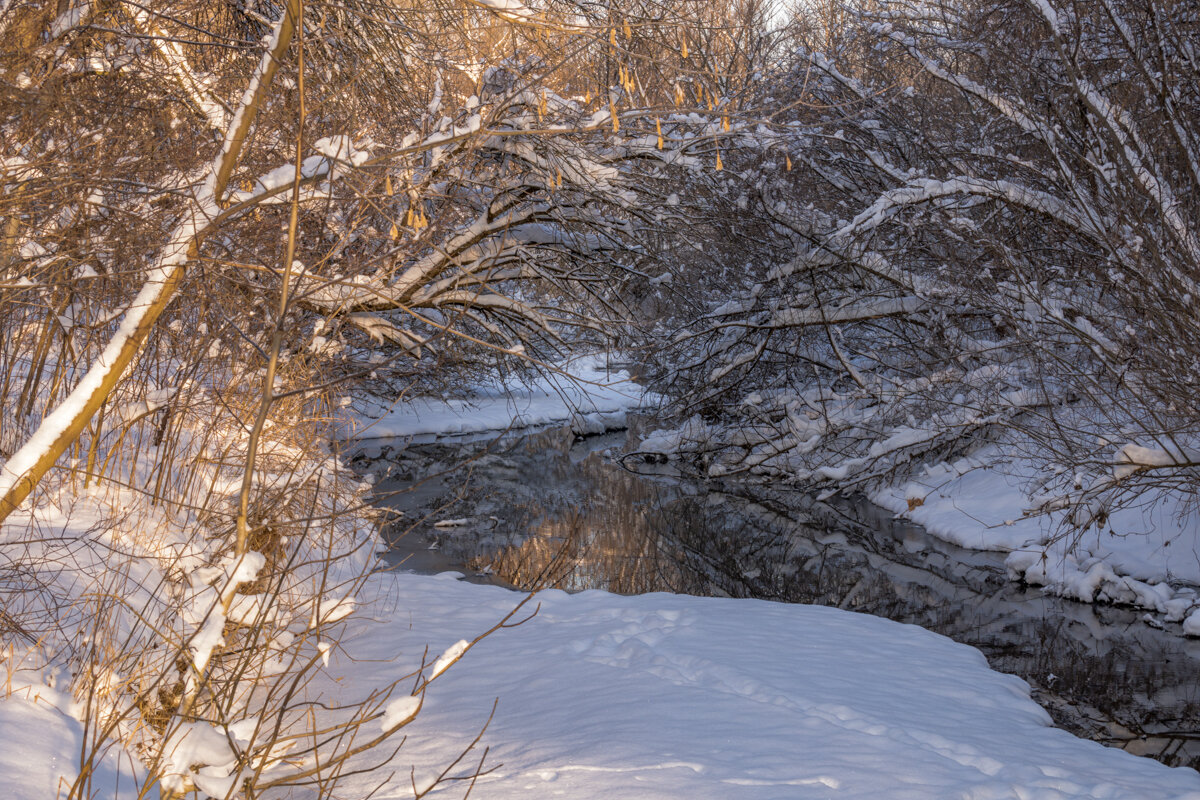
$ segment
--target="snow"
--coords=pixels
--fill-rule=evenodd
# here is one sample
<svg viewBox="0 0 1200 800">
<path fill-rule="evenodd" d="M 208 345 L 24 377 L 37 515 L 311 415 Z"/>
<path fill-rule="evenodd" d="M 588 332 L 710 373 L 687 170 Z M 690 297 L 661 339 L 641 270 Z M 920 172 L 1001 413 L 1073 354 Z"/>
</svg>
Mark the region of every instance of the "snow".
<svg viewBox="0 0 1200 800">
<path fill-rule="evenodd" d="M 391 728 L 420 711 L 404 729 L 405 744 L 378 773 L 347 776 L 340 795 L 359 797 L 391 772 L 375 798 L 407 798 L 450 763 L 484 726 L 496 697 L 500 702 L 479 746 L 490 749 L 474 794 L 496 800 L 549 796 L 568 798 L 739 800 L 1004 798 L 1200 800 L 1200 775 L 1102 746 L 1054 728 L 1021 679 L 989 670 L 981 653 L 918 627 L 827 607 L 657 594 L 628 597 L 593 591 L 573 595 L 546 590 L 533 619 L 482 639 L 420 696 L 398 696 L 384 707 L 380 725 Z M 315 689 L 330 703 L 358 695 L 416 669 L 426 648 L 455 653 L 511 610 L 521 597 L 499 587 L 467 584 L 451 573 L 438 576 L 379 574 L 370 587 L 392 613 L 352 625 Z M 15 799 L 53 797 L 58 779 L 71 780 L 80 724 L 64 713 L 14 695 L 0 702 L 0 782 Z M 189 722 L 170 738 L 167 757 L 180 773 L 216 790 L 226 785 L 231 735 L 206 724 Z M 456 781 L 430 797 L 462 796 Z"/>
<path fill-rule="evenodd" d="M 82 723 L 39 696 L 50 689 L 44 686 L 38 691 L 24 691 L 13 694 L 0 694 L 0 780 L 5 800 L 44 800 L 65 796 L 78 774 L 78 763 L 85 735 Z M 111 800 L 132 800 L 137 794 L 133 787 L 132 775 L 136 775 L 128 758 L 119 761 L 116 752 L 111 752 L 96 761 L 93 785 L 105 788 L 95 796 Z"/>
<path fill-rule="evenodd" d="M 534 378 L 511 377 L 469 387 L 469 395 L 462 399 L 426 397 L 408 398 L 394 403 L 377 400 L 354 402 L 340 426 L 339 435 L 344 438 L 370 439 L 474 434 L 556 424 L 570 424 L 579 433 L 596 433 L 623 427 L 629 411 L 655 404 L 660 399 L 637 385 L 627 370 L 607 370 L 604 353 L 573 358 L 555 366 L 558 371 L 544 373 Z"/>
<path fill-rule="evenodd" d="M 388 731 L 415 716 L 421 706 L 421 696 L 405 696 L 391 701 L 385 709 L 381 724 L 382 730 Z"/>
<path fill-rule="evenodd" d="M 402 777 L 383 787 L 380 798 L 412 797 L 407 777 L 436 775 L 482 727 L 496 697 L 500 706 L 482 742 L 496 771 L 480 778 L 474 794 L 498 800 L 544 796 L 641 800 L 688 797 L 703 800 L 829 798 L 1122 798 L 1200 798 L 1200 776 L 1085 741 L 1050 726 L 1046 713 L 1030 700 L 1024 681 L 989 670 L 980 652 L 919 628 L 830 608 L 660 594 L 625 597 L 594 591 L 573 595 L 551 590 L 539 595 L 540 611 L 531 621 L 485 638 L 429 688 L 420 716 L 404 729 L 409 741 L 388 767 Z M 435 651 L 455 637 L 485 631 L 513 607 L 520 596 L 495 587 L 466 584 L 449 575 L 433 577 L 388 575 L 382 589 L 399 611 L 384 630 L 372 624 L 330 670 L 374 685 L 414 662 L 427 642 Z M 367 776 L 346 788 L 348 797 L 373 780 Z M 408 657 L 388 663 L 398 649 Z M 455 796 L 453 786 L 434 796 Z"/>
<path fill-rule="evenodd" d="M 51 26 L 49 34 L 50 40 L 56 40 L 68 31 L 78 26 L 83 20 L 86 15 L 90 14 L 93 4 L 89 2 L 75 2 L 66 11 L 56 18 Z"/>
<path fill-rule="evenodd" d="M 226 775 L 233 766 L 236 756 L 226 735 L 207 723 L 201 722 L 180 724 L 171 734 L 164 745 L 163 754 L 164 767 L 161 782 L 163 786 L 169 789 L 182 792 L 193 778 L 193 767 L 197 765 L 223 767 Z"/>
<path fill-rule="evenodd" d="M 203 217 L 216 215 L 210 198 L 191 214 L 185 216 L 177 226 L 168 244 L 158 257 L 158 264 L 149 271 L 148 279 L 130 305 L 118 328 L 94 364 L 57 408 L 45 418 L 37 430 L 0 468 L 0 496 L 7 495 L 54 445 L 67 436 L 69 428 L 114 369 L 123 368 L 122 357 L 134 339 L 135 333 L 163 296 L 174 289 L 173 278 L 186 262 L 189 247 L 204 225 Z"/>
<path fill-rule="evenodd" d="M 678 457 L 680 452 L 691 443 L 702 442 L 714 435 L 712 429 L 698 416 L 694 416 L 675 429 L 663 429 L 654 431 L 645 436 L 637 447 L 639 452 L 658 455 L 670 458 Z"/>
<path fill-rule="evenodd" d="M 489 8 L 497 12 L 499 16 L 515 20 L 527 19 L 533 16 L 533 12 L 519 0 L 475 0 L 480 5 Z"/>
<path fill-rule="evenodd" d="M 241 584 L 252 582 L 257 579 L 258 574 L 265 565 L 266 559 L 261 553 L 250 551 L 239 557 L 228 558 L 222 566 L 227 569 L 232 567 L 226 588 L 222 591 L 222 600 L 228 600 Z"/>
<path fill-rule="evenodd" d="M 926 467 L 910 480 L 876 490 L 870 496 L 871 501 L 919 524 L 939 538 L 970 549 L 1006 552 L 1009 576 L 1083 602 L 1109 602 L 1134 605 L 1164 616 L 1165 622 L 1182 620 L 1200 600 L 1195 589 L 1200 583 L 1200 527 L 1178 502 L 1165 495 L 1152 502 L 1117 510 L 1102 525 L 1073 533 L 1066 527 L 1068 510 L 1039 515 L 1023 514 L 1031 505 L 1029 488 L 1038 475 L 1032 464 L 993 444 L 967 458 Z M 1116 471 L 1176 462 L 1179 457 L 1133 444 L 1117 450 Z"/>
<path fill-rule="evenodd" d="M 1150 448 L 1132 443 L 1128 443 L 1118 450 L 1114 458 L 1113 476 L 1117 479 L 1121 479 L 1147 468 L 1185 465 L 1196 460 L 1193 454 L 1176 447 L 1177 452 L 1173 454 L 1162 448 Z"/>
<path fill-rule="evenodd" d="M 211 610 L 202 626 L 191 639 L 189 643 L 189 648 L 192 652 L 192 662 L 196 672 L 202 673 L 211 658 L 213 651 L 224 644 L 224 638 L 223 633 L 226 620 L 225 614 L 218 608 Z"/>
<path fill-rule="evenodd" d="M 397 696 L 382 709 L 381 725 L 391 728 L 420 711 L 404 729 L 405 744 L 380 771 L 359 775 L 348 771 L 340 796 L 360 796 L 390 774 L 375 798 L 407 798 L 450 763 L 484 726 L 496 697 L 500 702 L 479 746 L 490 748 L 475 794 L 498 800 L 546 796 L 568 798 L 739 800 L 1005 798 L 1200 800 L 1200 775 L 1102 746 L 1054 728 L 1021 679 L 991 671 L 980 652 L 918 627 L 826 607 L 660 594 L 625 597 L 592 590 L 575 595 L 549 590 L 537 596 L 538 613 L 523 624 L 499 630 L 475 645 L 420 696 Z M 379 574 L 365 590 L 380 598 L 374 618 L 353 623 L 312 690 L 330 705 L 356 697 L 420 667 L 423 652 L 446 648 L 438 666 L 466 650 L 468 639 L 490 628 L 516 605 L 521 596 L 498 587 L 462 583 L 454 573 L 434 576 Z M 72 781 L 82 725 L 67 713 L 16 694 L 0 700 L 0 784 L 15 799 L 56 797 L 59 780 Z M 222 793 L 230 784 L 232 741 L 240 741 L 240 721 L 225 730 L 203 723 L 183 723 L 166 744 L 167 775 Z M 96 776 L 96 796 L 115 797 L 116 761 L 110 758 Z M 430 796 L 462 796 L 457 781 Z M 120 785 L 131 794 L 134 783 L 127 766 Z"/>
<path fill-rule="evenodd" d="M 436 662 L 431 673 L 430 680 L 438 677 L 461 657 L 466 652 L 470 645 L 467 640 L 460 640 L 448 648 Z"/>
<path fill-rule="evenodd" d="M 282 35 L 287 27 L 287 35 L 281 42 L 285 47 L 291 35 L 289 14 L 282 14 L 274 26 L 257 69 L 227 130 L 222 150 L 211 163 L 209 176 L 196 192 L 193 201 L 177 221 L 167 242 L 156 257 L 154 266 L 147 270 L 147 279 L 128 307 L 117 329 L 96 360 L 61 403 L 44 419 L 39 427 L 0 468 L 0 498 L 19 495 L 23 485 L 28 488 L 37 483 L 31 474 L 40 461 L 62 451 L 73 438 L 72 427 L 78 427 L 91 415 L 87 410 L 114 373 L 123 372 L 134 356 L 140 341 L 139 330 L 153 323 L 162 309 L 163 302 L 172 295 L 187 263 L 194 243 L 220 213 L 217 197 L 219 177 L 237 156 L 248 124 L 256 110 L 254 98 L 273 76 Z"/>
<path fill-rule="evenodd" d="M 312 602 L 313 609 L 309 627 L 315 628 L 322 624 L 329 624 L 343 619 L 353 613 L 358 604 L 357 598 L 352 595 L 338 598 L 334 597 L 324 597 Z"/>
</svg>

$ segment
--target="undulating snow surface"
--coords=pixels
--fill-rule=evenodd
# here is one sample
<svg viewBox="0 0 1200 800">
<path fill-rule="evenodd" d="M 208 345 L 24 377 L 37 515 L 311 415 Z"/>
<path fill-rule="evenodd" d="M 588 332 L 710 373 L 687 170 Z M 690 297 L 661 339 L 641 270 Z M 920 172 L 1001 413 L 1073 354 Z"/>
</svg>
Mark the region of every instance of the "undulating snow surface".
<svg viewBox="0 0 1200 800">
<path fill-rule="evenodd" d="M 575 357 L 557 366 L 560 372 L 546 372 L 535 378 L 511 377 L 468 387 L 465 398 L 457 399 L 421 397 L 407 398 L 394 402 L 375 399 L 357 399 L 341 425 L 342 437 L 360 439 L 460 435 L 568 423 L 579 433 L 598 433 L 624 426 L 627 411 L 656 403 L 658 398 L 637 385 L 626 370 L 610 370 L 604 354 Z"/>
<path fill-rule="evenodd" d="M 1114 750 L 1055 729 L 1020 679 L 990 671 L 981 653 L 923 629 L 832 608 L 660 594 L 626 597 L 594 591 L 573 595 L 548 590 L 536 618 L 483 640 L 432 684 L 404 747 L 382 773 L 350 777 L 339 795 L 353 798 L 395 770 L 376 798 L 411 798 L 411 774 L 421 787 L 471 742 L 499 697 L 495 718 L 469 764 L 487 747 L 491 772 L 481 777 L 470 796 L 495 800 L 561 797 L 569 800 L 744 799 L 921 800 L 983 798 L 1200 800 L 1200 775 Z M 452 574 L 430 577 L 407 574 L 381 577 L 375 584 L 384 596 L 376 621 L 354 622 L 344 649 L 336 649 L 326 674 L 331 694 L 361 695 L 414 669 L 428 644 L 429 659 L 490 627 L 515 605 L 520 597 L 501 588 L 462 583 Z M 61 773 L 68 775 L 78 723 L 46 707 L 13 698 L 0 703 L 0 735 L 6 743 L 0 780 L 18 798 L 43 798 Z M 430 797 L 461 797 L 465 786 L 455 781 Z"/>
<path fill-rule="evenodd" d="M 0 794 L 7 800 L 52 800 L 59 797 L 66 797 L 79 772 L 78 760 L 84 738 L 83 726 L 69 713 L 72 705 L 69 698 L 45 686 L 38 686 L 0 696 L 0 789 Z M 132 800 L 138 796 L 134 786 L 132 762 L 112 752 L 96 764 L 93 779 L 97 799 Z"/>
<path fill-rule="evenodd" d="M 914 798 L 1038 798 L 1200 799 L 1200 775 L 1189 769 L 1173 769 L 1055 730 L 1019 678 L 992 672 L 979 652 L 921 628 L 824 607 L 658 594 L 628 597 L 594 591 L 573 595 L 549 590 L 539 595 L 540 611 L 531 621 L 483 640 L 429 688 L 421 715 L 409 729 L 409 742 L 393 762 L 399 776 L 378 798 L 410 797 L 408 773 L 415 766 L 418 785 L 458 754 L 487 719 L 494 698 L 500 698 L 496 716 L 483 740 L 496 771 L 481 778 L 471 796 L 490 799 L 548 797 L 618 800 L 689 799 Z M 492 626 L 519 600 L 504 589 L 461 583 L 448 574 L 435 577 L 404 575 L 383 579 L 394 609 L 386 622 L 366 627 L 348 650 L 331 662 L 330 674 L 361 686 L 378 685 L 411 669 L 427 645 L 433 655 Z M 450 788 L 438 796 L 461 796 L 461 788 Z"/>
</svg>

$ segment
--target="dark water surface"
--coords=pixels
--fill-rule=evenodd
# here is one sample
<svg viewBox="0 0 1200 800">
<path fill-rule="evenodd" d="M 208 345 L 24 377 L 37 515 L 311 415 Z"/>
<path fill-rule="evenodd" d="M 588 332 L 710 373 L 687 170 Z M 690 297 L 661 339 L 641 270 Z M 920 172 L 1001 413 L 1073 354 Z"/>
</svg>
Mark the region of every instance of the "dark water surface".
<svg viewBox="0 0 1200 800">
<path fill-rule="evenodd" d="M 995 669 L 1024 677 L 1058 724 L 1080 735 L 1175 765 L 1200 766 L 1200 641 L 1184 638 L 1176 624 L 1162 631 L 1145 623 L 1139 610 L 1070 602 L 1006 580 L 1002 554 L 963 550 L 868 503 L 837 500 L 821 502 L 793 488 L 726 481 L 702 482 L 665 474 L 666 468 L 638 464 L 634 474 L 601 452 L 624 444 L 624 433 L 575 442 L 569 431 L 556 430 L 495 441 L 463 441 L 416 445 L 377 441 L 357 459 L 364 470 L 376 474 L 376 501 L 395 515 L 385 532 L 394 566 L 419 572 L 462 571 L 470 579 L 521 588 L 602 589 L 622 593 L 661 591 L 830 605 L 923 626 L 981 650 Z"/>
</svg>

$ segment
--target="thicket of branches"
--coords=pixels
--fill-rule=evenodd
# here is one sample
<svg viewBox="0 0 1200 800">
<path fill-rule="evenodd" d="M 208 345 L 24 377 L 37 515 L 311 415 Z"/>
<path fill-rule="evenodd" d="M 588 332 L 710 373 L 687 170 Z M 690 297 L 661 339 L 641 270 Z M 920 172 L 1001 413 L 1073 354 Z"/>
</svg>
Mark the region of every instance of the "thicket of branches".
<svg viewBox="0 0 1200 800">
<path fill-rule="evenodd" d="M 685 213 L 667 200 L 683 173 L 711 171 L 724 107 L 754 62 L 729 14 L 708 3 L 644 3 L 617 10 L 573 2 L 401 2 L 3 0 L 0 11 L 0 470 L 0 587 L 9 676 L 60 674 L 82 711 L 89 739 L 71 797 L 89 797 L 91 774 L 116 740 L 149 770 L 145 791 L 265 797 L 303 786 L 329 797 L 341 776 L 391 756 L 387 742 L 417 714 L 426 685 L 463 650 L 341 709 L 317 709 L 306 696 L 371 570 L 377 542 L 363 484 L 343 467 L 329 439 L 344 397 L 367 390 L 394 398 L 461 382 L 465 374 L 501 364 L 543 363 L 569 348 L 603 343 L 636 323 L 628 309 L 659 275 L 664 227 Z"/>
<path fill-rule="evenodd" d="M 742 290 L 681 330 L 669 376 L 691 387 L 680 406 L 682 443 L 713 473 L 758 472 L 845 489 L 870 488 L 922 463 L 964 455 L 986 442 L 1005 440 L 1048 468 L 1032 512 L 1070 507 L 1077 527 L 1103 522 L 1111 508 L 1153 486 L 1193 493 L 1197 424 L 1193 406 L 1200 342 L 1196 325 L 1197 221 L 1200 210 L 1200 106 L 1196 88 L 1196 10 L 1193 4 L 1112 0 L 1097 2 L 875 2 L 838 6 L 795 25 L 796 56 L 787 75 L 766 89 L 775 110 L 773 135 L 744 140 L 728 158 L 742 178 L 725 193 L 725 213 L 754 219 L 756 235 L 737 240 L 746 256 Z"/>
</svg>

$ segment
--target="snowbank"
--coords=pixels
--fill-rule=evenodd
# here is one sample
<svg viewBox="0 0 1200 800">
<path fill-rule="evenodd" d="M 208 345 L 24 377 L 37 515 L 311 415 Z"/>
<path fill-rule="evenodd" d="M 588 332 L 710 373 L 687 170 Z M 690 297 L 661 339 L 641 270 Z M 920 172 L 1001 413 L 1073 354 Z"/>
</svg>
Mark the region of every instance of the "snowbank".
<svg viewBox="0 0 1200 800">
<path fill-rule="evenodd" d="M 338 435 L 342 438 L 367 439 L 458 435 L 551 425 L 570 425 L 579 433 L 597 433 L 624 427 L 627 411 L 655 404 L 660 399 L 635 383 L 627 370 L 608 370 L 604 354 L 576 357 L 557 366 L 562 371 L 525 379 L 516 376 L 470 387 L 464 400 L 423 397 L 407 398 L 393 402 L 375 398 L 357 399 L 339 426 Z"/>
<path fill-rule="evenodd" d="M 48 687 L 39 687 L 0 697 L 0 762 L 0 782 L 5 800 L 51 800 L 57 797 L 66 797 L 79 772 L 79 756 L 86 736 L 81 722 L 56 706 L 68 706 L 58 693 Z M 92 782 L 96 797 L 112 800 L 133 800 L 137 795 L 131 775 L 140 773 L 129 758 L 121 759 L 115 749 L 95 764 Z"/>
<path fill-rule="evenodd" d="M 1030 507 L 1029 487 L 1038 476 L 1031 462 L 1006 457 L 998 446 L 989 446 L 972 457 L 924 468 L 922 473 L 908 481 L 870 494 L 871 501 L 919 524 L 938 537 L 967 548 L 1008 552 L 1006 563 L 1011 577 L 1041 586 L 1058 595 L 1086 602 L 1102 601 L 1133 605 L 1163 616 L 1161 621 L 1177 621 L 1196 614 L 1191 626 L 1200 634 L 1200 599 L 1192 587 L 1200 585 L 1200 526 L 1195 515 L 1186 515 L 1175 500 L 1166 496 L 1112 513 L 1100 530 L 1094 525 L 1083 534 L 1065 535 L 1064 511 L 1025 517 L 1022 510 Z"/>
<path fill-rule="evenodd" d="M 540 595 L 541 611 L 532 621 L 484 640 L 434 684 L 404 749 L 390 765 L 399 775 L 378 797 L 411 797 L 407 776 L 414 766 L 418 785 L 457 754 L 485 722 L 495 697 L 500 707 L 483 741 L 496 771 L 482 777 L 473 794 L 491 799 L 544 797 L 650 800 L 657 798 L 788 800 L 803 798 L 1010 798 L 1200 798 L 1200 775 L 1189 769 L 1174 769 L 1055 730 L 1019 678 L 992 672 L 979 652 L 917 627 L 824 607 L 658 594 L 628 597 L 593 591 L 574 595 L 549 590 Z M 398 612 L 349 645 L 356 663 L 343 656 L 331 665 L 331 675 L 375 686 L 407 670 L 428 642 L 431 654 L 490 626 L 514 605 L 518 596 L 495 587 L 465 584 L 447 576 L 404 575 L 389 579 Z M 366 775 L 346 795 L 374 784 Z M 400 663 L 376 665 L 400 650 Z"/>
<path fill-rule="evenodd" d="M 556 797 L 571 799 L 801 800 L 808 798 L 919 800 L 986 798 L 1200 800 L 1200 775 L 1085 741 L 1053 727 L 1021 679 L 991 671 L 978 651 L 917 627 L 825 607 L 659 594 L 625 597 L 595 591 L 572 595 L 549 590 L 540 595 L 541 610 L 531 621 L 486 638 L 432 685 L 404 746 L 383 770 L 349 777 L 338 794 L 349 797 L 365 794 L 390 772 L 392 776 L 375 797 L 406 798 L 453 760 L 481 729 L 498 697 L 496 716 L 469 764 L 488 746 L 487 768 L 471 795 L 496 800 Z M 520 597 L 501 588 L 462 583 L 452 574 L 432 576 L 383 575 L 374 583 L 393 610 L 374 621 L 357 622 L 344 650 L 335 647 L 321 690 L 327 700 L 363 694 L 415 668 L 423 652 L 437 653 L 492 626 Z M 0 760 L 0 783 L 17 799 L 54 797 L 53 784 L 72 775 L 71 754 L 79 723 L 52 709 L 12 697 L 0 702 L 0 732 L 8 751 Z M 465 784 L 453 781 L 429 797 L 461 797 Z"/>
</svg>

